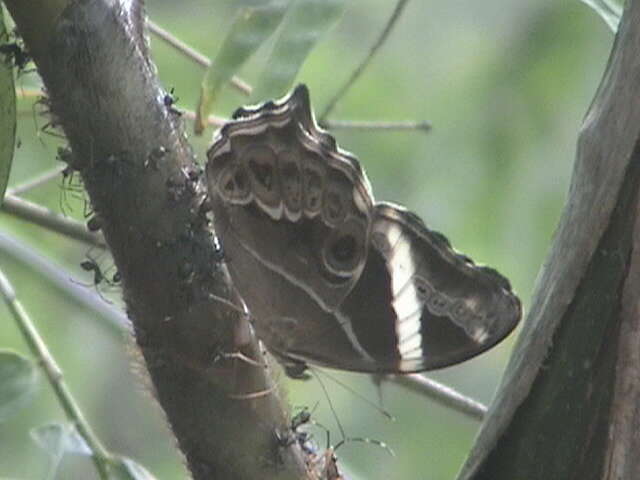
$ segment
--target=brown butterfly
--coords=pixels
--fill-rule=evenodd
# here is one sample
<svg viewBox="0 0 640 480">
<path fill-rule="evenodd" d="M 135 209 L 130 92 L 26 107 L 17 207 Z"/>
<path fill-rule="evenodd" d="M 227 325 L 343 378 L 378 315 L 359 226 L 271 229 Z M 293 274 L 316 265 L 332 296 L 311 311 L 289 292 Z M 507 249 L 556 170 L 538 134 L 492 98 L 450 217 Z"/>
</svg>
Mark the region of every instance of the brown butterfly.
<svg viewBox="0 0 640 480">
<path fill-rule="evenodd" d="M 427 228 L 419 217 L 399 206 L 374 200 L 367 177 L 355 157 L 337 147 L 334 138 L 316 125 L 306 87 L 302 84 L 281 100 L 241 109 L 218 132 L 208 153 L 207 172 L 208 189 L 213 209 L 215 229 L 223 245 L 233 282 L 250 310 L 257 335 L 291 373 L 302 372 L 307 363 L 344 370 L 383 373 L 409 373 L 457 364 L 490 348 L 512 331 L 521 317 L 521 306 L 507 279 L 491 268 L 475 265 L 469 258 L 454 251 L 445 236 Z"/>
</svg>

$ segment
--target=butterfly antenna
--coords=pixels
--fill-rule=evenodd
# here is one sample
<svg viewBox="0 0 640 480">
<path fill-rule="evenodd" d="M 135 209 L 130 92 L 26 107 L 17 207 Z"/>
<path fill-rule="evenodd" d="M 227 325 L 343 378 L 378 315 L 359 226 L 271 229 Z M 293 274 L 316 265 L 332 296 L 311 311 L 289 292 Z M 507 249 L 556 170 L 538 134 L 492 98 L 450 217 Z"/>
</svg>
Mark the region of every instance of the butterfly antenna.
<svg viewBox="0 0 640 480">
<path fill-rule="evenodd" d="M 330 396 L 326 387 L 318 374 L 317 376 L 318 371 L 314 368 L 310 368 L 312 374 L 318 382 L 322 389 L 328 402 L 331 411 L 333 415 L 340 432 L 343 439 L 346 438 L 345 432 L 341 423 L 338 417 L 334 406 Z M 328 428 L 327 430 L 327 436 L 328 434 Z"/>
<path fill-rule="evenodd" d="M 313 372 L 320 373 L 342 387 L 356 397 L 360 399 L 367 404 L 391 421 L 395 422 L 396 420 L 394 416 L 389 412 L 352 388 L 332 375 L 324 371 L 318 370 L 314 368 L 309 367 Z"/>
<path fill-rule="evenodd" d="M 388 413 L 385 408 L 384 403 L 382 388 L 382 384 L 383 380 L 388 376 L 380 373 L 371 375 L 371 379 L 376 389 L 378 400 L 378 404 L 384 411 Z M 392 417 L 392 422 L 396 419 Z"/>
<path fill-rule="evenodd" d="M 328 449 L 331 448 L 330 443 L 330 430 L 322 424 L 312 419 L 309 423 L 314 426 L 319 428 L 320 429 L 325 432 L 326 438 L 326 447 L 324 448 Z"/>
<path fill-rule="evenodd" d="M 346 443 L 351 442 L 361 442 L 377 446 L 383 449 L 391 456 L 395 458 L 397 456 L 391 447 L 390 447 L 384 442 L 378 440 L 365 437 L 347 437 L 342 440 L 334 447 L 334 451 L 337 451 L 340 447 Z"/>
</svg>

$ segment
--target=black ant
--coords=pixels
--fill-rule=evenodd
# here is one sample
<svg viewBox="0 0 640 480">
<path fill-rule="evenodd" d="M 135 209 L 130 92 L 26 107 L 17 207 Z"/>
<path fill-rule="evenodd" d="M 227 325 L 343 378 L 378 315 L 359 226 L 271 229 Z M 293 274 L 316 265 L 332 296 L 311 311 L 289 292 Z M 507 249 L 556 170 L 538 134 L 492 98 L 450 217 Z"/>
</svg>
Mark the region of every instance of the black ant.
<svg viewBox="0 0 640 480">
<path fill-rule="evenodd" d="M 280 446 L 287 447 L 297 443 L 308 458 L 307 462 L 317 471 L 321 473 L 320 478 L 331 480 L 343 479 L 337 464 L 338 459 L 335 452 L 346 443 L 353 442 L 362 442 L 376 445 L 387 451 L 391 456 L 395 456 L 394 451 L 383 442 L 365 437 L 345 437 L 342 427 L 338 421 L 338 423 L 343 439 L 334 447 L 331 446 L 329 430 L 325 427 L 312 419 L 312 411 L 305 407 L 292 417 L 289 428 L 286 434 L 282 434 L 276 430 L 276 438 Z M 303 425 L 311 424 L 325 431 L 326 433 L 326 447 L 323 453 L 319 453 L 317 445 L 313 440 L 313 435 L 307 432 L 299 430 Z"/>
<path fill-rule="evenodd" d="M 173 115 L 181 116 L 183 112 L 173 106 L 179 101 L 179 97 L 174 97 L 174 89 L 172 86 L 169 93 L 165 93 L 163 98 L 163 102 L 165 106 Z"/>
<path fill-rule="evenodd" d="M 58 149 L 57 159 L 68 164 L 61 171 L 62 178 L 61 183 L 61 195 L 59 201 L 59 207 L 62 212 L 66 214 L 66 210 L 72 210 L 67 197 L 67 191 L 72 192 L 72 196 L 76 198 L 82 198 L 83 188 L 82 190 L 81 180 L 74 181 L 75 175 L 77 169 L 72 165 L 73 158 L 70 148 L 60 147 Z"/>
<path fill-rule="evenodd" d="M 75 172 L 72 167 L 66 166 L 61 172 L 62 176 L 61 189 L 61 193 L 59 201 L 59 207 L 61 212 L 66 215 L 66 211 L 71 209 L 66 193 L 67 189 L 73 189 L 72 185 L 73 181 L 73 177 Z"/>
<path fill-rule="evenodd" d="M 0 45 L 0 54 L 4 55 L 6 63 L 15 66 L 20 73 L 23 72 L 27 64 L 31 61 L 31 57 L 23 48 L 23 47 L 16 42 L 11 42 Z"/>
<path fill-rule="evenodd" d="M 121 274 L 117 269 L 110 279 L 105 274 L 102 269 L 94 259 L 90 257 L 80 263 L 80 267 L 84 270 L 88 272 L 93 272 L 94 278 L 94 286 L 98 287 L 102 282 L 106 283 L 111 286 L 114 286 L 121 281 Z"/>
<path fill-rule="evenodd" d="M 90 218 L 87 222 L 87 229 L 91 232 L 95 232 L 101 229 L 103 225 L 103 220 L 101 216 L 97 214 L 96 214 Z"/>
<path fill-rule="evenodd" d="M 302 426 L 310 423 L 317 424 L 311 421 L 311 416 L 312 412 L 306 407 L 304 407 L 295 415 L 291 419 L 289 427 L 286 433 L 282 433 L 276 429 L 275 435 L 278 443 L 281 447 L 288 447 L 296 443 L 300 446 L 304 453 L 310 456 L 316 457 L 318 449 L 316 445 L 313 441 L 313 436 L 308 432 L 298 430 Z"/>
<path fill-rule="evenodd" d="M 45 95 L 39 97 L 32 105 L 32 110 L 34 126 L 37 131 L 37 135 L 43 145 L 45 144 L 40 136 L 41 133 L 46 134 L 52 137 L 66 140 L 65 136 L 59 132 L 61 126 L 59 118 L 52 112 L 49 98 Z M 39 127 L 36 118 L 37 116 L 47 117 L 48 119 L 46 123 Z"/>
<path fill-rule="evenodd" d="M 297 414 L 292 417 L 290 426 L 291 430 L 295 431 L 301 426 L 307 424 L 311 421 L 311 417 L 312 413 L 307 407 L 303 407 Z"/>
<path fill-rule="evenodd" d="M 94 285 L 97 286 L 105 279 L 105 277 L 100 266 L 99 266 L 95 260 L 91 259 L 87 259 L 80 263 L 80 267 L 84 270 L 88 272 L 94 272 Z"/>
</svg>

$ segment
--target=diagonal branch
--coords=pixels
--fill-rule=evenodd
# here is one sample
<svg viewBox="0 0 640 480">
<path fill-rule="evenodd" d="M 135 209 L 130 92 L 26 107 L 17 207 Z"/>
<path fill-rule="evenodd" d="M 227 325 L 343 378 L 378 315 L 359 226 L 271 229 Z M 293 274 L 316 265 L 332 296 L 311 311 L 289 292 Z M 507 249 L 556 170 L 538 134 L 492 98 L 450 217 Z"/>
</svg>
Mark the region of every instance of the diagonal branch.
<svg viewBox="0 0 640 480">
<path fill-rule="evenodd" d="M 206 68 L 210 67 L 211 63 L 210 59 L 173 35 L 151 20 L 147 20 L 147 25 L 150 31 L 155 34 L 158 38 L 162 40 L 176 50 L 192 60 L 199 65 Z M 229 82 L 239 91 L 248 96 L 252 91 L 252 87 L 243 80 L 235 76 L 233 76 Z"/>
<path fill-rule="evenodd" d="M 4 199 L 0 207 L 0 211 L 30 222 L 52 231 L 74 239 L 95 247 L 105 247 L 104 239 L 101 234 L 88 231 L 86 227 L 79 222 L 39 205 L 8 193 Z"/>
</svg>

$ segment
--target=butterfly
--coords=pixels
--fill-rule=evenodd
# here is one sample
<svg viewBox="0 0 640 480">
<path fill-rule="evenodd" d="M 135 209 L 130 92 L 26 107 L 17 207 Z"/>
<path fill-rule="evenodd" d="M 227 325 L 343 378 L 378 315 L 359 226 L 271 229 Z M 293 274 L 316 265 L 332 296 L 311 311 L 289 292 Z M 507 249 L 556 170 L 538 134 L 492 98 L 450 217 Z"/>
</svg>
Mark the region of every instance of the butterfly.
<svg viewBox="0 0 640 480">
<path fill-rule="evenodd" d="M 350 371 L 377 373 L 411 373 L 457 364 L 494 346 L 513 330 L 521 317 L 521 304 L 506 278 L 490 267 L 475 265 L 471 259 L 455 251 L 445 236 L 426 227 L 422 219 L 404 208 L 387 202 L 375 202 L 367 177 L 356 157 L 338 147 L 334 138 L 316 124 L 307 87 L 301 84 L 283 99 L 236 110 L 231 121 L 219 129 L 207 154 L 207 186 L 213 212 L 214 228 L 223 246 L 232 280 L 250 311 L 257 336 L 294 377 L 310 364 Z"/>
</svg>

